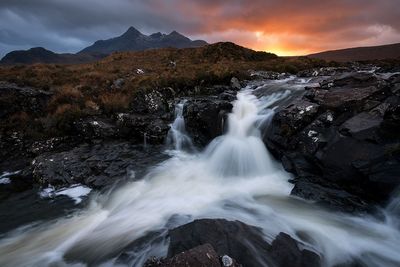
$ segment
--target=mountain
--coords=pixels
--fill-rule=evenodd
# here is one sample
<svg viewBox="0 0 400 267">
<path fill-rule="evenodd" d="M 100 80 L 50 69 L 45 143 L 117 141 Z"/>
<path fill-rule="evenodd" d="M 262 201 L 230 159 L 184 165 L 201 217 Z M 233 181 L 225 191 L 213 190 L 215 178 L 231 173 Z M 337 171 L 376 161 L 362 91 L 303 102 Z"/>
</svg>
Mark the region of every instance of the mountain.
<svg viewBox="0 0 400 267">
<path fill-rule="evenodd" d="M 82 50 L 77 54 L 86 53 L 104 53 L 109 54 L 116 51 L 138 51 L 157 48 L 167 48 L 165 47 L 181 48 L 198 47 L 203 46 L 207 44 L 207 42 L 201 40 L 197 40 L 193 41 L 178 32 L 174 31 L 169 34 L 163 34 L 159 32 L 149 35 L 145 35 L 133 27 L 130 27 L 125 33 L 118 37 L 113 38 L 105 40 L 101 40 L 97 41 L 92 45 Z"/>
<path fill-rule="evenodd" d="M 395 44 L 384 45 L 378 46 L 364 47 L 360 47 L 344 49 L 327 51 L 308 55 L 308 57 L 340 62 L 357 61 L 369 60 L 390 59 L 400 59 L 400 42 Z"/>
<path fill-rule="evenodd" d="M 13 51 L 7 54 L 1 59 L 0 63 L 5 65 L 20 64 L 50 63 L 57 64 L 70 64 L 85 63 L 95 61 L 102 58 L 106 56 L 101 54 L 91 53 L 72 54 L 68 53 L 59 54 L 46 49 L 41 47 L 37 47 L 27 50 L 23 50 Z"/>
<path fill-rule="evenodd" d="M 72 64 L 92 62 L 100 59 L 114 52 L 121 51 L 140 51 L 149 49 L 170 47 L 175 48 L 183 48 L 200 47 L 208 44 L 206 41 L 200 40 L 195 40 L 193 41 L 185 36 L 175 31 L 171 32 L 170 34 L 156 33 L 149 35 L 144 35 L 132 26 L 125 33 L 120 36 L 106 40 L 101 40 L 97 41 L 92 45 L 75 54 L 65 53 L 59 54 L 41 47 L 37 47 L 26 50 L 13 51 L 7 54 L 0 60 L 0 64 L 10 65 L 15 64 L 53 63 L 56 64 Z"/>
</svg>

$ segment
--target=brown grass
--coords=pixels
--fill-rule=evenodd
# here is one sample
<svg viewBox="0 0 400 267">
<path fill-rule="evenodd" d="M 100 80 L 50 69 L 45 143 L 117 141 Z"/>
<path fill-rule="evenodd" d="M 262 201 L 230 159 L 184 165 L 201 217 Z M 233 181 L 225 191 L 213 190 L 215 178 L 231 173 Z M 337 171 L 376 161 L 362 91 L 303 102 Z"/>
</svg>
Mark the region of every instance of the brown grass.
<svg viewBox="0 0 400 267">
<path fill-rule="evenodd" d="M 134 96 L 139 90 L 154 89 L 165 87 L 172 87 L 175 91 L 183 93 L 187 90 L 197 85 L 228 84 L 232 76 L 242 79 L 250 78 L 248 70 L 265 70 L 295 73 L 300 70 L 317 67 L 333 65 L 321 60 L 305 58 L 281 58 L 269 53 L 257 52 L 228 43 L 220 43 L 199 48 L 175 49 L 171 48 L 141 51 L 142 52 L 123 52 L 115 53 L 95 63 L 70 65 L 42 64 L 23 66 L 0 67 L 0 80 L 13 82 L 19 85 L 30 86 L 55 92 L 49 103 L 46 116 L 39 118 L 45 128 L 54 127 L 61 132 L 69 128 L 72 121 L 77 118 L 95 113 L 103 113 L 108 114 L 127 110 Z M 124 79 L 123 85 L 119 88 L 114 88 L 113 83 L 118 79 Z M 137 73 L 138 68 L 144 70 L 143 74 Z"/>
<path fill-rule="evenodd" d="M 129 106 L 130 102 L 130 98 L 127 94 L 119 93 L 104 93 L 99 97 L 101 104 L 102 109 L 108 114 L 112 113 L 117 112 L 125 111 Z"/>
</svg>

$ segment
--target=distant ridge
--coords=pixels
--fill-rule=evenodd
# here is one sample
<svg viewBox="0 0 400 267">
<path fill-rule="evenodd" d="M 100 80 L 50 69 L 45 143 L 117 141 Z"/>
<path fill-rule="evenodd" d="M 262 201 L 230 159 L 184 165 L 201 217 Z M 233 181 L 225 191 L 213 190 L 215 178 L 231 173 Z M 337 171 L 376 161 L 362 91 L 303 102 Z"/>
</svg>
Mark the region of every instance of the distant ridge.
<svg viewBox="0 0 400 267">
<path fill-rule="evenodd" d="M 0 60 L 0 64 L 10 65 L 17 64 L 30 64 L 41 63 L 64 64 L 71 64 L 86 63 L 98 60 L 114 52 L 129 51 L 140 51 L 150 49 L 171 47 L 172 48 L 181 48 L 200 47 L 208 44 L 206 41 L 200 40 L 195 40 L 193 41 L 187 37 L 175 31 L 171 32 L 170 34 L 156 33 L 149 35 L 145 35 L 133 27 L 130 27 L 126 32 L 119 36 L 111 39 L 97 41 L 92 45 L 75 54 L 67 53 L 56 53 L 41 47 L 37 47 L 26 50 L 13 51 L 7 54 Z"/>
<path fill-rule="evenodd" d="M 379 46 L 361 47 L 350 48 L 337 50 L 326 51 L 312 54 L 308 55 L 308 57 L 322 59 L 330 61 L 346 62 L 351 61 L 379 60 L 382 59 L 400 59 L 400 43 L 394 43 L 396 44 L 383 45 Z"/>
<path fill-rule="evenodd" d="M 199 47 L 207 44 L 208 43 L 202 40 L 197 40 L 193 41 L 187 37 L 173 30 L 170 34 L 163 34 L 159 32 L 149 35 L 145 35 L 133 27 L 130 27 L 125 33 L 118 37 L 113 38 L 105 40 L 101 40 L 97 41 L 92 45 L 86 48 L 78 53 L 107 53 L 107 54 L 118 51 L 138 51 L 157 48 L 168 48 L 166 47 L 180 48 Z"/>
<path fill-rule="evenodd" d="M 21 50 L 13 51 L 5 55 L 0 62 L 2 64 L 10 65 L 13 64 L 30 64 L 41 63 L 64 64 L 70 64 L 85 63 L 95 61 L 102 58 L 106 56 L 102 54 L 96 53 L 92 53 L 74 54 L 66 53 L 58 54 L 60 53 L 55 53 L 42 47 L 36 47 L 28 50 Z"/>
</svg>

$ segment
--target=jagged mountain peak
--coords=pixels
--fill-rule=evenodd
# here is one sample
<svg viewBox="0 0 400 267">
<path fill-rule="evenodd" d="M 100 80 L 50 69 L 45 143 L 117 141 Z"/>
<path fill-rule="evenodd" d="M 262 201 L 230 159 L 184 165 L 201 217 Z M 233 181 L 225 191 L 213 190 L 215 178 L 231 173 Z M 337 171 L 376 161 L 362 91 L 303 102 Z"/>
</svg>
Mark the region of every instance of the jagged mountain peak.
<svg viewBox="0 0 400 267">
<path fill-rule="evenodd" d="M 202 46 L 208 44 L 204 41 L 199 40 L 193 41 L 187 37 L 180 33 L 175 30 L 168 34 L 163 34 L 159 32 L 148 35 L 143 35 L 140 31 L 133 27 L 130 27 L 125 33 L 118 37 L 112 38 L 107 40 L 97 41 L 92 45 L 84 49 L 80 53 L 104 53 L 108 54 L 113 52 L 122 51 L 137 51 L 149 49 L 171 47 L 178 48 L 197 47 Z"/>
<path fill-rule="evenodd" d="M 132 36 L 133 37 L 143 35 L 141 32 L 134 27 L 132 26 L 130 26 L 127 31 L 123 34 L 122 33 L 121 37 L 124 36 L 128 37 Z"/>
</svg>

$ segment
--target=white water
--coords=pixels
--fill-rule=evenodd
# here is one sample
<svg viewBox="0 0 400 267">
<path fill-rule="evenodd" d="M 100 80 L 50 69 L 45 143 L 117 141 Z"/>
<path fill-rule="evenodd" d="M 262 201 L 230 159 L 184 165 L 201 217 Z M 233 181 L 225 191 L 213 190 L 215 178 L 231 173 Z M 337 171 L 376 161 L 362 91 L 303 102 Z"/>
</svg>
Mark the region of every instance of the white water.
<svg viewBox="0 0 400 267">
<path fill-rule="evenodd" d="M 170 129 L 167 136 L 167 146 L 176 150 L 176 151 L 180 151 L 184 150 L 193 151 L 194 147 L 191 139 L 186 131 L 185 123 L 183 115 L 183 111 L 186 100 L 182 100 L 176 105 L 175 110 L 175 121 L 171 124 Z"/>
<path fill-rule="evenodd" d="M 93 198 L 89 207 L 85 210 L 70 217 L 29 229 L 18 230 L 0 241 L 0 266 L 86 266 L 86 262 L 92 265 L 110 266 L 118 264 L 113 259 L 121 250 L 133 241 L 152 233 L 157 237 L 164 237 L 167 229 L 191 221 L 196 218 L 223 218 L 242 221 L 263 228 L 266 240 L 271 241 L 281 230 L 302 242 L 304 246 L 315 251 L 321 255 L 324 266 L 332 266 L 356 257 L 367 266 L 400 266 L 400 236 L 398 224 L 389 208 L 384 222 L 373 218 L 365 218 L 330 212 L 312 204 L 289 196 L 292 186 L 288 181 L 290 177 L 271 157 L 261 141 L 259 129 L 254 125 L 261 125 L 271 117 L 273 111 L 262 109 L 285 96 L 281 94 L 275 94 L 261 100 L 256 99 L 249 91 L 243 91 L 238 94 L 238 99 L 234 104 L 233 112 L 229 117 L 227 134 L 214 140 L 204 152 L 199 154 L 177 153 L 175 157 L 154 168 L 143 180 L 132 182 L 110 194 L 99 195 Z M 163 240 L 149 237 L 147 241 L 141 242 L 133 251 L 130 266 L 141 266 L 146 258 L 152 255 L 160 256 L 166 253 L 167 243 Z M 170 129 L 181 129 L 179 125 L 174 123 Z M 398 211 L 398 202 L 394 201 L 393 209 Z M 179 143 L 180 138 L 178 134 L 174 140 Z M 182 115 L 178 107 L 177 118 Z M 176 144 L 176 149 L 183 147 Z"/>
<path fill-rule="evenodd" d="M 39 195 L 43 198 L 52 198 L 56 196 L 64 195 L 69 197 L 75 201 L 75 204 L 79 204 L 82 200 L 82 198 L 86 196 L 90 193 L 92 189 L 88 187 L 78 184 L 74 184 L 69 187 L 63 188 L 57 189 L 59 190 L 55 190 L 55 188 L 50 185 L 46 188 L 39 192 Z"/>
</svg>

